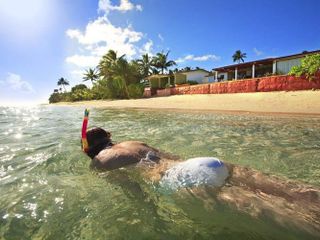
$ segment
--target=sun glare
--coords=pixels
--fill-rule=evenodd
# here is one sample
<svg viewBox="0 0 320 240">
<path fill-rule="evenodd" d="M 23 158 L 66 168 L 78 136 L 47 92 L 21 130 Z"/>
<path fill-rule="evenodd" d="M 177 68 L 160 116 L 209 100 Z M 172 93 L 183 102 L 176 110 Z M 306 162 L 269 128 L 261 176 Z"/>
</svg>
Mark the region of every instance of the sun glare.
<svg viewBox="0 0 320 240">
<path fill-rule="evenodd" d="M 0 0 L 0 29 L 4 29 L 6 31 L 18 36 L 29 36 L 36 35 L 44 31 L 47 26 L 53 21 L 52 18 L 54 8 L 53 3 L 55 1 L 45 0 L 30 0 L 26 1 L 16 0 Z"/>
</svg>

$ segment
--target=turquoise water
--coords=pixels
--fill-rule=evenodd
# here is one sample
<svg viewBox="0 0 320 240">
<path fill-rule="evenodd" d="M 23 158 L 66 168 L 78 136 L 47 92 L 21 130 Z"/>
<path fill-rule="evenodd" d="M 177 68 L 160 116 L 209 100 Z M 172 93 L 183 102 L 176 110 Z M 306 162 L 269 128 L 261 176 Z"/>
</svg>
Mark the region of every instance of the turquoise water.
<svg viewBox="0 0 320 240">
<path fill-rule="evenodd" d="M 135 169 L 118 170 L 105 174 L 99 174 L 89 169 L 90 160 L 80 151 L 80 130 L 84 108 L 70 107 L 41 106 L 29 108 L 0 108 L 0 239 L 314 239 L 318 237 L 291 226 L 280 226 L 272 219 L 265 217 L 254 218 L 218 201 L 212 196 L 209 202 L 187 191 L 168 194 L 158 191 L 156 186 L 141 177 Z M 315 185 L 320 187 L 320 122 L 318 117 L 264 116 L 239 114 L 167 112 L 127 110 L 92 109 L 89 126 L 100 126 L 112 132 L 114 141 L 133 140 L 140 140 L 160 149 L 180 156 L 184 159 L 200 156 L 215 156 L 225 161 L 253 167 L 260 170 Z"/>
</svg>

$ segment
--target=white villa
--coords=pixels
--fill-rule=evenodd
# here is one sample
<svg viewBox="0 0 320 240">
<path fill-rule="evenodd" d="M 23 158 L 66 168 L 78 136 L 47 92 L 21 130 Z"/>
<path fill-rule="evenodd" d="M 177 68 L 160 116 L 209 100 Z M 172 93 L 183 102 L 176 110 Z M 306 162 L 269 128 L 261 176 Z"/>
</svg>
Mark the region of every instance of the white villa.
<svg viewBox="0 0 320 240">
<path fill-rule="evenodd" d="M 164 88 L 167 86 L 171 85 L 175 86 L 177 84 L 185 84 L 189 81 L 194 81 L 200 84 L 208 82 L 206 78 L 206 76 L 211 73 L 210 72 L 204 69 L 199 68 L 197 69 L 185 71 L 181 71 L 177 72 L 172 75 L 168 74 L 160 74 L 152 75 L 146 78 L 150 82 L 150 86 L 153 88 Z"/>
<path fill-rule="evenodd" d="M 301 65 L 301 61 L 304 57 L 308 55 L 320 53 L 320 49 L 315 51 L 304 51 L 301 53 L 280 57 L 273 58 L 269 58 L 248 62 L 226 66 L 216 68 L 209 74 L 212 79 L 212 82 L 217 82 L 231 80 L 243 79 L 254 78 L 272 75 L 283 75 L 287 74 L 293 66 Z"/>
<path fill-rule="evenodd" d="M 199 83 L 205 83 L 206 81 L 205 77 L 210 73 L 210 72 L 204 69 L 199 68 L 197 69 L 185 71 L 181 71 L 177 73 L 182 74 L 186 76 L 186 80 L 189 81 L 195 81 Z"/>
<path fill-rule="evenodd" d="M 183 71 L 179 71 L 173 74 L 162 74 L 152 75 L 146 78 L 150 83 L 150 87 L 154 89 L 160 88 L 164 88 L 181 84 L 185 84 L 189 81 L 195 81 L 199 83 L 208 83 L 225 81 L 232 80 L 256 78 L 273 75 L 286 75 L 293 66 L 301 65 L 301 61 L 305 56 L 320 53 L 320 49 L 315 51 L 304 51 L 300 53 L 281 57 L 269 58 L 247 62 L 236 64 L 215 68 L 210 72 L 204 69 L 198 68 L 193 70 Z"/>
</svg>

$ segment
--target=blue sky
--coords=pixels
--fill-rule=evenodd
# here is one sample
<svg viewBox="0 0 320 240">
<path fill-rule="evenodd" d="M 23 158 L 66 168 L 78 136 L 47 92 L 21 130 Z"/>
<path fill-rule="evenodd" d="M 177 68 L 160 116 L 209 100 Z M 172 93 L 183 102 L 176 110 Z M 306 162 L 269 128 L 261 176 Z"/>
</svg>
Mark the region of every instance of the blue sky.
<svg viewBox="0 0 320 240">
<path fill-rule="evenodd" d="M 116 50 L 120 54 L 126 54 L 129 59 L 137 58 L 144 53 L 153 54 L 162 50 L 170 50 L 170 58 L 178 62 L 178 67 L 197 66 L 210 70 L 214 67 L 232 64 L 232 54 L 239 49 L 247 54 L 246 61 L 274 56 L 280 56 L 310 50 L 320 49 L 320 1 L 316 0 L 199 0 L 195 1 L 175 0 L 33 0 L 26 1 L 14 0 L 0 0 L 0 104 L 19 103 L 46 102 L 60 77 L 66 77 L 72 86 L 81 82 L 84 69 L 95 66 L 101 56 L 111 48 Z"/>
</svg>

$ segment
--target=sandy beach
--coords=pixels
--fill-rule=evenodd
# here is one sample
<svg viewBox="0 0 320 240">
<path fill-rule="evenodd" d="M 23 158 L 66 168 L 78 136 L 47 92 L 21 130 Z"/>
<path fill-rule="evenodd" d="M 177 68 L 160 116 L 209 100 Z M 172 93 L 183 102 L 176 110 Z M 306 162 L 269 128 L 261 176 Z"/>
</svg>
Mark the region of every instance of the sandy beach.
<svg viewBox="0 0 320 240">
<path fill-rule="evenodd" d="M 69 103 L 64 102 L 55 104 L 56 105 L 81 106 L 103 108 L 136 108 L 159 109 L 197 110 L 204 111 L 250 112 L 255 113 L 271 113 L 304 114 L 320 114 L 320 91 L 296 91 L 294 92 L 270 92 L 248 93 L 226 94 L 196 95 L 178 95 L 166 97 L 157 97 L 145 99 L 117 100 L 110 101 L 106 100 L 85 101 Z"/>
</svg>

